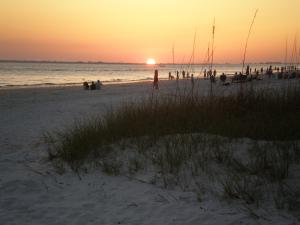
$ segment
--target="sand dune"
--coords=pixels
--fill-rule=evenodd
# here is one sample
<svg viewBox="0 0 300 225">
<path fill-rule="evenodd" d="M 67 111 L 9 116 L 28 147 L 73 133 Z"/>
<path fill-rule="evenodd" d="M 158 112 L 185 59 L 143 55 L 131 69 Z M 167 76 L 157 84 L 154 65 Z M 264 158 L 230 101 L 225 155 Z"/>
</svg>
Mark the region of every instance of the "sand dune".
<svg viewBox="0 0 300 225">
<path fill-rule="evenodd" d="M 259 210 L 260 219 L 250 214 L 248 209 L 242 206 L 233 205 L 211 198 L 199 203 L 195 193 L 175 190 L 168 190 L 146 183 L 120 176 L 110 177 L 97 170 L 79 176 L 70 170 L 62 174 L 58 174 L 51 163 L 47 159 L 47 148 L 42 138 L 44 133 L 65 127 L 72 124 L 74 120 L 105 112 L 108 108 L 117 106 L 123 101 L 147 96 L 152 93 L 152 87 L 150 82 L 123 84 L 105 86 L 99 91 L 85 91 L 80 87 L 64 87 L 13 89 L 0 90 L 0 217 L 0 224 L 6 225 L 11 224 L 65 224 L 147 224 L 151 225 L 158 224 L 164 225 L 169 224 L 289 224 L 300 224 L 295 218 L 289 216 L 288 214 L 264 210 Z M 165 81 L 160 83 L 159 93 L 170 94 L 176 89 L 176 81 Z M 274 86 L 288 85 L 289 81 L 255 81 L 256 86 Z M 205 79 L 196 84 L 203 95 L 209 91 L 209 82 Z M 221 93 L 238 89 L 238 85 L 224 87 L 217 84 L 218 90 Z M 180 87 L 182 91 L 190 91 L 190 81 L 180 81 Z"/>
</svg>

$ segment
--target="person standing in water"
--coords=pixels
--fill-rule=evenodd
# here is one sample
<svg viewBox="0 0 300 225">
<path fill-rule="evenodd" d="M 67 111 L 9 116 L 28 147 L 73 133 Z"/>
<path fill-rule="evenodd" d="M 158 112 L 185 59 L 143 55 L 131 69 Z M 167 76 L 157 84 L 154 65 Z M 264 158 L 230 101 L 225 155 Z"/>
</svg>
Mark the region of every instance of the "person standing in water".
<svg viewBox="0 0 300 225">
<path fill-rule="evenodd" d="M 155 70 L 154 73 L 154 77 L 153 88 L 158 89 L 158 70 Z"/>
</svg>

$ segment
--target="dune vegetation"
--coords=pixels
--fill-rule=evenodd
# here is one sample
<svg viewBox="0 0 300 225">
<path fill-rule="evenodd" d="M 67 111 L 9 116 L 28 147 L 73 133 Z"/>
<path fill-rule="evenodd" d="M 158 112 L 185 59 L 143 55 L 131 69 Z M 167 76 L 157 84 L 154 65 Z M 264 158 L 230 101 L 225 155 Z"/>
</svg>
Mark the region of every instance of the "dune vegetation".
<svg viewBox="0 0 300 225">
<path fill-rule="evenodd" d="M 151 167 L 149 183 L 160 185 L 166 188 L 178 188 L 195 191 L 200 202 L 208 193 L 231 199 L 238 199 L 248 204 L 263 205 L 267 199 L 271 200 L 277 208 L 295 210 L 300 208 L 300 193 L 299 182 L 294 182 L 296 178 L 295 172 L 300 163 L 300 117 L 300 85 L 295 85 L 282 89 L 245 89 L 241 92 L 236 92 L 225 95 L 214 95 L 202 96 L 197 94 L 153 95 L 139 101 L 127 102 L 101 116 L 78 122 L 62 131 L 45 135 L 49 148 L 49 157 L 61 170 L 66 162 L 76 173 L 90 166 L 100 168 L 108 174 L 113 175 L 121 174 L 134 178 L 136 174 L 145 173 Z"/>
</svg>

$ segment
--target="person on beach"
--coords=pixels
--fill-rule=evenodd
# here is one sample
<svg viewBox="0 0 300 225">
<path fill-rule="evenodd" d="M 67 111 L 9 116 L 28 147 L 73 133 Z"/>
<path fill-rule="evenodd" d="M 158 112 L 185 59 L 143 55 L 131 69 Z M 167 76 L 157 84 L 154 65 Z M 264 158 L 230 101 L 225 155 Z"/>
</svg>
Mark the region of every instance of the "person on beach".
<svg viewBox="0 0 300 225">
<path fill-rule="evenodd" d="M 182 74 L 184 80 L 185 78 L 185 71 L 183 69 Z"/>
<path fill-rule="evenodd" d="M 85 81 L 83 84 L 84 91 L 85 90 L 89 90 L 89 86 L 88 82 Z"/>
<path fill-rule="evenodd" d="M 207 73 L 206 68 L 204 71 L 204 77 L 206 80 Z"/>
<path fill-rule="evenodd" d="M 96 85 L 93 80 L 90 86 L 90 90 L 96 90 Z"/>
<path fill-rule="evenodd" d="M 172 74 L 171 76 L 171 72 L 169 72 L 169 80 L 171 80 Z"/>
<path fill-rule="evenodd" d="M 215 83 L 215 76 L 211 75 L 210 77 L 210 81 L 213 83 Z"/>
<path fill-rule="evenodd" d="M 176 80 L 179 80 L 179 71 L 176 71 Z"/>
<path fill-rule="evenodd" d="M 211 78 L 212 74 L 212 71 L 210 70 L 208 70 L 207 74 L 207 78 Z"/>
<path fill-rule="evenodd" d="M 268 69 L 267 67 L 267 74 L 269 78 L 271 78 L 273 74 L 273 69 L 271 65 L 270 65 Z"/>
<path fill-rule="evenodd" d="M 250 66 L 248 64 L 246 70 L 246 75 L 248 76 L 250 73 Z"/>
<path fill-rule="evenodd" d="M 101 88 L 102 82 L 101 84 L 100 80 L 97 80 L 96 85 L 96 90 L 100 90 Z"/>
<path fill-rule="evenodd" d="M 158 89 L 158 70 L 155 70 L 154 73 L 154 77 L 153 88 Z"/>
<path fill-rule="evenodd" d="M 213 71 L 211 70 L 208 71 L 208 76 L 211 82 L 214 83 L 215 81 L 216 70 Z"/>
<path fill-rule="evenodd" d="M 222 73 L 222 75 L 220 77 L 221 82 L 224 84 L 226 80 L 227 77 L 226 77 L 225 73 Z"/>
</svg>

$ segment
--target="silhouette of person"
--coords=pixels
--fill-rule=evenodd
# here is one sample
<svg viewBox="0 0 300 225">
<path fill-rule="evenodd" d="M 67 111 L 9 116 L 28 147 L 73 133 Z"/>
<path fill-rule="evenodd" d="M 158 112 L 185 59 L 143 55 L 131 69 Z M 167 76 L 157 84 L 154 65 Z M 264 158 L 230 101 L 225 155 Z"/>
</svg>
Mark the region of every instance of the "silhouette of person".
<svg viewBox="0 0 300 225">
<path fill-rule="evenodd" d="M 248 76 L 250 73 L 250 66 L 248 64 L 246 70 L 246 75 Z"/>
<path fill-rule="evenodd" d="M 83 84 L 83 86 L 85 90 L 89 90 L 89 86 L 88 82 L 85 81 Z"/>
<path fill-rule="evenodd" d="M 94 82 L 93 80 L 90 86 L 91 91 L 92 90 L 96 90 L 96 86 Z"/>
<path fill-rule="evenodd" d="M 96 89 L 99 90 L 101 89 L 102 82 L 101 84 L 100 80 L 97 80 L 96 85 Z"/>
<path fill-rule="evenodd" d="M 153 87 L 156 89 L 158 89 L 158 70 L 155 70 L 154 73 L 154 78 Z"/>
<path fill-rule="evenodd" d="M 221 77 L 220 75 L 220 80 L 224 83 L 225 82 L 227 77 L 226 77 L 225 73 L 222 73 Z"/>
</svg>

